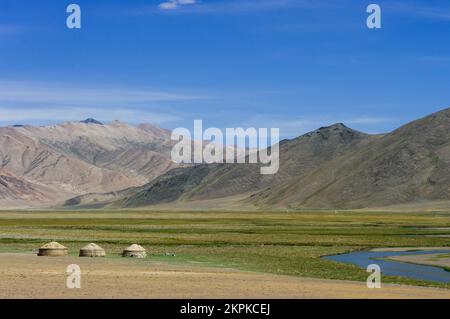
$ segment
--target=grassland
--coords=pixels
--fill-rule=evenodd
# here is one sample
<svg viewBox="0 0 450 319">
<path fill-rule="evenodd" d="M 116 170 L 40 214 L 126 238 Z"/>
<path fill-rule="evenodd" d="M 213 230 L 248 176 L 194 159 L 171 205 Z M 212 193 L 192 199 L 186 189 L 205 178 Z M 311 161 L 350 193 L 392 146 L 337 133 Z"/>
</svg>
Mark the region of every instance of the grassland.
<svg viewBox="0 0 450 319">
<path fill-rule="evenodd" d="M 117 258 L 120 251 L 128 244 L 138 243 L 146 247 L 149 254 L 148 260 L 164 261 L 176 264 L 192 264 L 315 278 L 366 281 L 367 273 L 355 266 L 324 260 L 321 256 L 359 250 L 384 247 L 423 247 L 450 246 L 450 238 L 441 236 L 450 234 L 450 213 L 442 212 L 433 213 L 347 212 L 298 212 L 294 213 L 234 212 L 166 212 L 144 211 L 86 211 L 12 212 L 2 211 L 0 215 L 0 252 L 30 252 L 37 249 L 40 245 L 53 239 L 69 247 L 71 254 L 76 255 L 80 247 L 91 242 L 96 242 L 105 248 L 110 258 Z M 386 282 L 450 288 L 449 284 L 431 283 L 396 277 L 383 277 Z M 177 256 L 165 256 L 168 251 Z"/>
</svg>

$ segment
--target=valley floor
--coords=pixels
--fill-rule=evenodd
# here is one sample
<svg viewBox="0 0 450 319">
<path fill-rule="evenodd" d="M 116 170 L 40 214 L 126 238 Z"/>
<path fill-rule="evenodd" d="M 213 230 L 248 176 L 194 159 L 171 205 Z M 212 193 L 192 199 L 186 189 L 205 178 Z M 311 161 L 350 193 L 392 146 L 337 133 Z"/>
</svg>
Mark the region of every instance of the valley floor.
<svg viewBox="0 0 450 319">
<path fill-rule="evenodd" d="M 368 289 L 363 282 L 314 279 L 239 271 L 230 269 L 213 268 L 191 265 L 175 265 L 162 262 L 150 262 L 146 260 L 136 260 L 112 258 L 38 257 L 33 254 L 15 253 L 1 253 L 0 258 L 0 298 L 199 298 L 450 298 L 450 290 L 387 284 L 380 289 Z M 78 264 L 81 269 L 81 289 L 67 289 L 66 284 L 66 267 L 70 264 Z"/>
<path fill-rule="evenodd" d="M 351 212 L 335 211 L 313 212 L 246 212 L 212 211 L 208 212 L 176 211 L 99 211 L 0 211 L 0 297 L 110 298 L 204 298 L 401 298 L 450 297 L 450 284 L 417 280 L 403 277 L 382 276 L 382 288 L 374 290 L 366 287 L 367 271 L 355 265 L 337 262 L 321 258 L 324 256 L 377 248 L 391 249 L 395 248 L 406 249 L 441 247 L 450 247 L 450 212 L 399 213 L 395 212 Z M 69 248 L 69 256 L 64 258 L 45 258 L 36 256 L 37 248 L 50 241 L 56 241 Z M 82 270 L 82 288 L 74 290 L 65 289 L 66 268 L 70 263 L 79 264 Z M 77 258 L 80 248 L 92 241 L 106 250 L 107 257 L 103 259 Z M 148 257 L 144 260 L 125 259 L 118 256 L 123 249 L 133 243 L 139 244 L 146 248 Z"/>
</svg>

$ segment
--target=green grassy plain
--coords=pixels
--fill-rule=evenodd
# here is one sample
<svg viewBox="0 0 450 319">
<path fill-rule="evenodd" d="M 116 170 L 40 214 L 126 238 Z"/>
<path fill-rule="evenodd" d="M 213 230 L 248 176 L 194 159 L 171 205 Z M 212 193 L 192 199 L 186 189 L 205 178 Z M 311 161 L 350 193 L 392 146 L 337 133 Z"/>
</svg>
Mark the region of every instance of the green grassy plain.
<svg viewBox="0 0 450 319">
<path fill-rule="evenodd" d="M 450 213 L 442 212 L 435 213 L 305 212 L 286 213 L 282 212 L 166 212 L 144 211 L 64 211 L 58 212 L 20 211 L 14 212 L 2 211 L 0 215 L 0 252 L 31 252 L 47 241 L 55 240 L 67 246 L 75 256 L 80 248 L 90 242 L 98 243 L 106 249 L 109 258 L 117 258 L 124 247 L 132 243 L 142 244 L 147 250 L 149 257 L 143 262 L 162 261 L 173 263 L 190 263 L 252 271 L 317 278 L 365 281 L 369 274 L 355 266 L 324 260 L 320 256 L 374 248 L 395 247 L 423 247 L 450 246 L 450 238 L 438 236 L 450 234 Z M 450 288 L 450 284 L 424 282 L 397 277 L 383 277 L 384 282 L 388 282 Z M 177 256 L 165 256 L 168 251 Z"/>
</svg>

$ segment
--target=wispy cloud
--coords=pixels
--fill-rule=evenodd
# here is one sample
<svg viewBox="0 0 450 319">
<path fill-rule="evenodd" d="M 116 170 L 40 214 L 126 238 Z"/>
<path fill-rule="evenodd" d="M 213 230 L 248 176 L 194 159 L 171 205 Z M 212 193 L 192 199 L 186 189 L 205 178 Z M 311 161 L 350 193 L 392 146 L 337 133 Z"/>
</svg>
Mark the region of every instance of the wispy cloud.
<svg viewBox="0 0 450 319">
<path fill-rule="evenodd" d="M 77 107 L 49 107 L 39 108 L 27 107 L 23 108 L 11 107 L 4 107 L 0 106 L 0 123 L 5 124 L 27 124 L 55 122 L 76 121 L 82 120 L 88 118 L 94 118 L 106 122 L 117 120 L 125 121 L 129 123 L 149 123 L 158 125 L 162 125 L 181 120 L 178 116 L 169 113 L 159 112 L 153 112 L 145 110 L 128 108 L 118 109 L 83 108 Z"/>
<path fill-rule="evenodd" d="M 159 4 L 159 9 L 164 10 L 174 10 L 180 8 L 184 6 L 196 4 L 197 1 L 195 0 L 169 0 Z"/>
<path fill-rule="evenodd" d="M 15 81 L 0 81 L 0 103 L 5 104 L 5 102 L 22 103 L 37 103 L 65 105 L 65 104 L 90 106 L 107 105 L 141 104 L 153 102 L 189 101 L 207 98 L 202 96 L 181 93 L 150 89 L 137 89 L 125 88 L 114 86 L 99 86 L 95 87 L 87 85 L 83 86 L 77 85 L 65 85 L 50 83 L 19 82 Z"/>
<path fill-rule="evenodd" d="M 168 0 L 158 5 L 158 10 L 169 11 L 175 11 L 180 13 L 193 14 L 230 14 L 249 13 L 256 12 L 298 8 L 322 8 L 331 6 L 335 6 L 335 2 L 324 0 L 325 1 L 302 0 L 223 0 L 211 1 L 205 0 L 201 1 L 195 0 Z"/>
<path fill-rule="evenodd" d="M 107 86 L 74 85 L 64 84 L 11 81 L 0 80 L 0 123 L 49 122 L 78 120 L 90 117 L 94 117 L 104 121 L 109 121 L 117 119 L 133 123 L 148 122 L 155 124 L 162 124 L 180 120 L 180 115 L 172 111 L 172 103 L 180 107 L 186 103 L 197 102 L 208 97 L 183 93 L 150 89 Z"/>
</svg>

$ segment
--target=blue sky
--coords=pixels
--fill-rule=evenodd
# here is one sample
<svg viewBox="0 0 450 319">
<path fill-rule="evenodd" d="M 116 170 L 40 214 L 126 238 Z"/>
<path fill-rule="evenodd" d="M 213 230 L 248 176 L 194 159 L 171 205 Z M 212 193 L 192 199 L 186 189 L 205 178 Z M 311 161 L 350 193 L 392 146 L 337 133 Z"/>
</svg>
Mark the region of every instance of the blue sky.
<svg viewBox="0 0 450 319">
<path fill-rule="evenodd" d="M 387 1 L 331 0 L 194 0 L 160 1 L 76 0 L 71 1 L 38 0 L 0 0 L 0 123 L 4 125 L 23 123 L 42 124 L 93 117 L 105 121 L 116 119 L 131 123 L 148 122 L 169 128 L 191 127 L 194 119 L 203 119 L 206 126 L 225 127 L 279 127 L 282 137 L 292 137 L 324 125 L 341 122 L 360 130 L 373 133 L 389 131 L 411 120 L 450 106 L 450 5 L 448 1 L 391 0 Z M 374 2 L 381 5 L 383 29 L 370 31 L 366 26 L 366 6 Z M 66 26 L 66 6 L 71 3 L 80 4 L 82 11 L 82 30 L 69 30 Z"/>
</svg>

